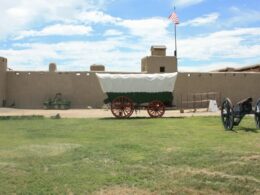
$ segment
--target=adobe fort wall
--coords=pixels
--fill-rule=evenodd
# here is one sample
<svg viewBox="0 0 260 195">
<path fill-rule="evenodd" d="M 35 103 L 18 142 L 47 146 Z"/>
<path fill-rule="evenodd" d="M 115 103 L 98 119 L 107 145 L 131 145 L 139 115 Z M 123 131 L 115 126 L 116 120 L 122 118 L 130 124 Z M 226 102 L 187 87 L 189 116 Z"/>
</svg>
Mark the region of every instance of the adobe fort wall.
<svg viewBox="0 0 260 195">
<path fill-rule="evenodd" d="M 43 102 L 49 98 L 53 98 L 56 93 L 62 93 L 64 99 L 71 100 L 73 108 L 86 108 L 87 106 L 96 107 L 101 107 L 103 104 L 103 100 L 105 97 L 101 90 L 100 86 L 96 77 L 93 72 L 7 72 L 7 95 L 8 99 L 7 104 L 9 106 L 13 106 L 17 108 L 30 108 L 30 109 L 43 107 Z"/>
<path fill-rule="evenodd" d="M 201 93 L 214 92 L 219 93 L 215 96 L 218 102 L 219 106 L 224 97 L 229 97 L 234 104 L 239 101 L 245 98 L 250 97 L 254 98 L 254 103 L 260 96 L 260 73 L 201 73 L 187 72 L 183 73 L 179 73 L 178 76 L 174 93 L 175 98 L 175 102 L 179 108 L 181 106 L 181 102 L 187 102 L 187 98 L 189 98 L 188 101 L 191 102 L 193 97 L 192 98 L 192 94 L 197 93 Z M 199 101 L 201 97 L 196 97 L 196 100 Z M 188 106 L 184 103 L 184 107 Z M 188 105 L 191 107 L 194 105 Z M 197 103 L 200 104 L 200 102 Z"/>
<path fill-rule="evenodd" d="M 0 107 L 1 107 L 5 105 L 6 95 L 6 77 L 7 63 L 7 59 L 2 57 L 0 57 Z"/>
<path fill-rule="evenodd" d="M 85 108 L 89 106 L 96 108 L 101 108 L 103 105 L 103 100 L 107 97 L 103 93 L 94 72 L 19 72 L 7 71 L 7 85 L 6 90 L 7 94 L 7 106 L 14 106 L 17 108 L 28 108 L 33 109 L 38 108 L 42 108 L 44 101 L 58 93 L 62 93 L 63 97 L 71 101 L 72 103 L 72 108 Z M 260 73 L 200 73 L 186 72 L 184 73 L 179 73 L 178 76 L 174 92 L 174 103 L 179 107 L 186 107 L 186 105 L 182 103 L 192 93 L 197 93 L 216 92 L 220 94 L 217 98 L 219 104 L 223 97 L 229 97 L 234 103 L 242 99 L 250 96 L 255 100 L 260 97 Z"/>
</svg>

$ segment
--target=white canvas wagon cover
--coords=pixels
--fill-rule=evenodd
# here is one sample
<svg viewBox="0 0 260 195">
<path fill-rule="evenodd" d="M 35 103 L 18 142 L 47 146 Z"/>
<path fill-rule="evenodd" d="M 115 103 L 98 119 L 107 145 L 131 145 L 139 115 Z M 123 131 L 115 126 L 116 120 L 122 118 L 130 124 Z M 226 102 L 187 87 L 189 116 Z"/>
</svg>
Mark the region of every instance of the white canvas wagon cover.
<svg viewBox="0 0 260 195">
<path fill-rule="evenodd" d="M 97 76 L 101 85 L 102 89 L 105 93 L 118 93 L 145 92 L 149 93 L 168 92 L 173 92 L 177 76 L 177 73 L 173 73 L 153 74 L 120 74 L 100 73 L 96 73 Z"/>
</svg>

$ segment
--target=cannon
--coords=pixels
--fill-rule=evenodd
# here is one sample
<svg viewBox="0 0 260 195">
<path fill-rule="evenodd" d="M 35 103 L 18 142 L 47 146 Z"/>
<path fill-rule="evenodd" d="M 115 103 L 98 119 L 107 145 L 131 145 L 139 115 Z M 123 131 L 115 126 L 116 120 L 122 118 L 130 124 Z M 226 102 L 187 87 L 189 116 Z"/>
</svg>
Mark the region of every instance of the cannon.
<svg viewBox="0 0 260 195">
<path fill-rule="evenodd" d="M 250 97 L 239 102 L 234 106 L 229 98 L 225 98 L 223 102 L 222 101 L 221 112 L 221 117 L 223 125 L 226 131 L 227 130 L 232 130 L 234 126 L 238 126 L 242 120 L 246 115 L 253 114 L 255 119 L 256 127 L 258 129 L 260 129 L 260 99 L 257 100 L 254 109 L 252 105 L 253 99 Z"/>
</svg>

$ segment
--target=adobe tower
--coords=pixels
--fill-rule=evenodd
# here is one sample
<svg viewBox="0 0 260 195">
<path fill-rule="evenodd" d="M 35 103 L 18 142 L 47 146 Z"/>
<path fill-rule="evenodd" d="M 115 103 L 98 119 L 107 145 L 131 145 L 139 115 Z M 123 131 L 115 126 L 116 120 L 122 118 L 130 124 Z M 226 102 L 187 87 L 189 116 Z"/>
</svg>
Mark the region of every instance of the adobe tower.
<svg viewBox="0 0 260 195">
<path fill-rule="evenodd" d="M 174 56 L 167 56 L 166 53 L 166 46 L 152 46 L 151 49 L 151 56 L 144 57 L 141 62 L 141 71 L 147 73 L 169 73 L 176 72 L 178 71 L 177 64 L 177 58 Z"/>
</svg>

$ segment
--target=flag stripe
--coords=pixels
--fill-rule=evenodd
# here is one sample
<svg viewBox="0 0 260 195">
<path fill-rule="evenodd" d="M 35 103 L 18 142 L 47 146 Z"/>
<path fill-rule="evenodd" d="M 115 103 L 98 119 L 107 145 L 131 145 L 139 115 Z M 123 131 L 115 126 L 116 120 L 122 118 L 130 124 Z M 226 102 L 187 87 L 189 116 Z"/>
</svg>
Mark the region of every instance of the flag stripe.
<svg viewBox="0 0 260 195">
<path fill-rule="evenodd" d="M 179 19 L 176 13 L 174 11 L 169 17 L 169 19 L 173 21 L 175 24 L 179 24 Z"/>
</svg>

